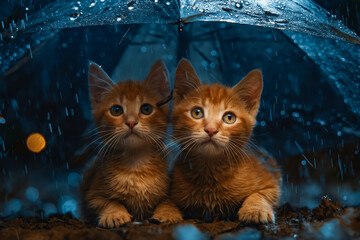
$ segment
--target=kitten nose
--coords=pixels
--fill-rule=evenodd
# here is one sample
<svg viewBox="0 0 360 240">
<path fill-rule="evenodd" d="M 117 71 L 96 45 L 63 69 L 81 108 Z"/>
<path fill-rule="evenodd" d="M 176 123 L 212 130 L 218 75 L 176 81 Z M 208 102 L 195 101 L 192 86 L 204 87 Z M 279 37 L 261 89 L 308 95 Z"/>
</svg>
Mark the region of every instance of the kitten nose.
<svg viewBox="0 0 360 240">
<path fill-rule="evenodd" d="M 203 130 L 211 137 L 215 135 L 217 132 L 218 134 L 218 130 L 213 128 L 207 128 Z"/>
<path fill-rule="evenodd" d="M 136 121 L 127 121 L 126 123 L 127 127 L 128 125 L 130 129 L 133 129 L 136 124 L 137 126 L 138 122 Z"/>
</svg>

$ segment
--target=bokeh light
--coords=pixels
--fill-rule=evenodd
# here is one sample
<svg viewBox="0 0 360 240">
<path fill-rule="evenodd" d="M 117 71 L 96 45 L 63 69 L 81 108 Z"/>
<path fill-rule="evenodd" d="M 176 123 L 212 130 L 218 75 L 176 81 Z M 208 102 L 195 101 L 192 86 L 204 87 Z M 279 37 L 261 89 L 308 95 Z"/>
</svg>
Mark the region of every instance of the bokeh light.
<svg viewBox="0 0 360 240">
<path fill-rule="evenodd" d="M 63 196 L 60 198 L 59 207 L 60 205 L 60 210 L 62 214 L 65 214 L 69 212 L 75 217 L 79 217 L 79 212 L 77 206 L 77 201 L 73 198 L 69 196 Z"/>
<path fill-rule="evenodd" d="M 1 116 L 0 117 L 0 124 L 5 124 L 6 122 L 5 118 Z"/>
<path fill-rule="evenodd" d="M 47 217 L 52 214 L 56 214 L 58 212 L 56 206 L 54 204 L 50 203 L 46 203 L 45 205 L 44 203 L 43 209 L 45 213 L 46 218 Z"/>
<path fill-rule="evenodd" d="M 80 174 L 76 172 L 71 172 L 68 176 L 68 183 L 69 185 L 74 187 L 78 187 L 80 183 L 82 180 L 82 178 Z"/>
<path fill-rule="evenodd" d="M 5 204 L 4 211 L 4 215 L 7 216 L 12 215 L 10 214 L 15 214 L 21 210 L 21 205 L 22 205 L 20 200 L 13 198 L 15 199 L 12 199 L 8 202 Z"/>
<path fill-rule="evenodd" d="M 42 151 L 45 148 L 46 144 L 45 138 L 39 133 L 33 133 L 29 135 L 27 139 L 26 144 L 29 150 L 33 152 L 38 153 Z"/>
<path fill-rule="evenodd" d="M 26 191 L 26 198 L 31 201 L 33 201 L 33 202 L 38 200 L 39 196 L 39 192 L 36 188 L 32 187 L 28 187 Z"/>
<path fill-rule="evenodd" d="M 201 240 L 208 239 L 208 236 L 200 232 L 194 225 L 186 224 L 187 225 L 182 225 L 178 226 L 174 229 L 173 236 L 175 239 L 180 240 Z"/>
</svg>

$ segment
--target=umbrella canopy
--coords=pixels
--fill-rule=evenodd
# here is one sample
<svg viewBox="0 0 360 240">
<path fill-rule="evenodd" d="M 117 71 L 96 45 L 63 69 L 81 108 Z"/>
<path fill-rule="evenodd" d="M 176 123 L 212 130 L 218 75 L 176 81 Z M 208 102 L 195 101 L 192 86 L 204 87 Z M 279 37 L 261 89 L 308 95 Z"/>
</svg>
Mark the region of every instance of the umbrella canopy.
<svg viewBox="0 0 360 240">
<path fill-rule="evenodd" d="M 345 40 L 355 43 L 360 44 L 360 40 L 358 36 L 348 29 L 332 15 L 320 7 L 310 0 L 282 0 L 274 1 L 268 0 L 212 1 L 190 0 L 169 1 L 149 0 L 140 1 L 132 0 L 127 1 L 105 0 L 97 0 L 75 1 L 67 0 L 62 2 L 56 1 L 51 3 L 43 7 L 38 11 L 31 14 L 26 14 L 23 19 L 16 23 L 12 22 L 4 33 L 11 36 L 19 31 L 24 32 L 32 32 L 86 26 L 101 25 L 145 23 L 177 23 L 182 24 L 190 22 L 203 21 L 222 21 L 243 24 L 260 26 L 292 31 L 330 38 Z"/>
<path fill-rule="evenodd" d="M 26 61 L 23 57 L 32 56 L 32 51 L 38 47 L 44 41 L 54 36 L 54 30 L 67 28 L 102 25 L 152 23 L 171 24 L 177 24 L 180 31 L 186 23 L 204 21 L 217 21 L 266 27 L 283 30 L 307 55 L 320 65 L 325 74 L 329 76 L 333 83 L 345 97 L 355 113 L 360 114 L 358 107 L 360 102 L 359 88 L 352 88 L 360 79 L 359 61 L 360 49 L 360 38 L 353 32 L 347 28 L 331 14 L 310 0 L 284 0 L 274 1 L 266 0 L 234 1 L 199 1 L 195 0 L 167 1 L 152 0 L 140 1 L 93 0 L 81 1 L 44 1 L 45 6 L 39 9 L 35 7 L 26 7 L 26 1 L 23 6 L 25 10 L 22 17 L 18 16 L 18 21 L 10 20 L 6 26 L 3 20 L 0 46 L 1 50 L 0 55 L 0 71 L 4 73 L 8 71 L 12 72 L 18 68 L 9 69 L 21 60 Z M 308 35 L 339 40 L 356 44 L 354 45 L 315 38 Z M 312 50 L 318 47 L 322 52 Z"/>
</svg>

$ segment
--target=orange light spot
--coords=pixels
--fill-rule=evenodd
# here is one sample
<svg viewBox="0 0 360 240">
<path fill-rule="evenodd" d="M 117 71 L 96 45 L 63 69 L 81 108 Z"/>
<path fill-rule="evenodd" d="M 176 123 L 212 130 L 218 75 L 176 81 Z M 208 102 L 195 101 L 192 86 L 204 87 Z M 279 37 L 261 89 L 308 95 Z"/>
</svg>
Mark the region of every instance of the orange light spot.
<svg viewBox="0 0 360 240">
<path fill-rule="evenodd" d="M 42 151 L 45 148 L 46 144 L 45 138 L 39 133 L 33 133 L 29 135 L 27 139 L 26 144 L 29 150 L 33 152 L 38 153 Z"/>
</svg>

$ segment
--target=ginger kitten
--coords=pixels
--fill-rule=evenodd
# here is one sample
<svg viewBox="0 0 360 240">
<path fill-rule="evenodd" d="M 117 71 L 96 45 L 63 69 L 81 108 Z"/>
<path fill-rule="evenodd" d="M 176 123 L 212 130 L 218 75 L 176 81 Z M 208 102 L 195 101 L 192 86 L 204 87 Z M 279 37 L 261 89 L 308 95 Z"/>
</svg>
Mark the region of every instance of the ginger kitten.
<svg viewBox="0 0 360 240">
<path fill-rule="evenodd" d="M 181 60 L 176 71 L 174 91 L 174 104 L 172 121 L 175 140 L 180 144 L 181 152 L 176 160 L 173 172 L 173 180 L 171 188 L 171 197 L 184 213 L 189 217 L 212 219 L 232 219 L 236 218 L 241 221 L 255 223 L 261 223 L 274 222 L 274 208 L 279 200 L 280 192 L 280 173 L 273 158 L 263 162 L 256 154 L 251 153 L 246 146 L 250 138 L 256 119 L 263 85 L 261 72 L 257 69 L 251 72 L 235 86 L 231 88 L 217 84 L 209 85 L 202 85 L 190 62 L 186 60 Z"/>
<path fill-rule="evenodd" d="M 181 215 L 174 204 L 167 197 L 169 184 L 167 162 L 162 153 L 164 135 L 166 131 L 169 117 L 169 109 L 168 104 L 157 106 L 158 102 L 170 95 L 170 90 L 168 73 L 162 61 L 157 61 L 144 82 L 130 80 L 115 84 L 98 65 L 90 62 L 88 79 L 93 116 L 100 136 L 103 142 L 103 147 L 93 165 L 85 174 L 81 189 L 84 204 L 83 209 L 86 217 L 92 219 L 97 218 L 99 225 L 110 228 L 118 227 L 134 218 L 140 220 L 151 217 L 163 222 L 173 222 L 181 220 Z"/>
</svg>

